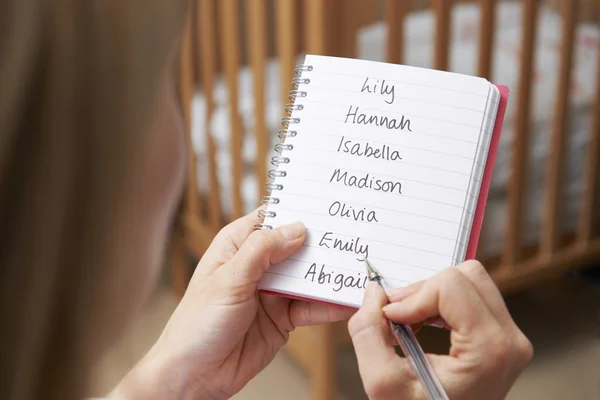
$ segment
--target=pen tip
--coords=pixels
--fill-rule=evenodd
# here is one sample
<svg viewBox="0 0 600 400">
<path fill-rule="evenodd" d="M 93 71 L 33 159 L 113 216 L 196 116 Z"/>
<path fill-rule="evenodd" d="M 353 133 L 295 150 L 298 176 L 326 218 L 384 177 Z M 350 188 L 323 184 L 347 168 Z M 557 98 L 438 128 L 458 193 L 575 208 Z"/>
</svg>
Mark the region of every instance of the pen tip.
<svg viewBox="0 0 600 400">
<path fill-rule="evenodd" d="M 369 279 L 372 280 L 377 277 L 379 277 L 379 273 L 377 271 L 371 263 L 366 257 L 363 261 L 364 261 L 365 266 Z"/>
</svg>

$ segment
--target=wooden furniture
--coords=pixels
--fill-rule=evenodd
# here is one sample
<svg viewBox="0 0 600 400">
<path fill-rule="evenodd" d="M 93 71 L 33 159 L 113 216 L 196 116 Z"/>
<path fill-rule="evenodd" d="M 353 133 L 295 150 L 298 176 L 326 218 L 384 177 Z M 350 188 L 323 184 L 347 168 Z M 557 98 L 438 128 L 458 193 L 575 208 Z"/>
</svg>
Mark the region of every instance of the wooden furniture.
<svg viewBox="0 0 600 400">
<path fill-rule="evenodd" d="M 229 118 L 232 129 L 231 137 L 233 212 L 225 217 L 219 195 L 214 140 L 208 136 L 209 194 L 204 197 L 198 195 L 195 157 L 190 140 L 188 185 L 172 240 L 170 269 L 174 291 L 182 296 L 192 272 L 191 265 L 197 262 L 218 230 L 227 222 L 242 215 L 242 131 L 238 100 L 237 75 L 242 65 L 250 65 L 255 86 L 255 132 L 257 152 L 256 168 L 261 193 L 267 178 L 266 163 L 268 145 L 265 118 L 265 62 L 268 57 L 276 57 L 281 65 L 282 115 L 291 86 L 296 55 L 303 52 L 355 57 L 357 29 L 379 19 L 381 14 L 389 27 L 387 34 L 387 60 L 402 64 L 403 20 L 411 10 L 405 0 L 218 0 L 195 0 L 182 46 L 180 69 L 180 94 L 188 131 L 191 123 L 190 103 L 196 89 L 211 93 L 218 74 L 226 78 L 229 100 Z M 529 156 L 533 69 L 539 0 L 523 0 L 523 48 L 519 69 L 519 92 L 511 101 L 517 103 L 516 132 L 512 152 L 512 173 L 508 188 L 507 241 L 501 256 L 481 260 L 504 293 L 526 288 L 572 269 L 600 260 L 600 239 L 595 221 L 597 222 L 600 138 L 600 67 L 596 71 L 596 98 L 585 163 L 585 188 L 579 210 L 580 217 L 576 234 L 560 236 L 562 172 L 565 166 L 569 94 L 568 88 L 573 62 L 574 34 L 579 19 L 578 8 L 584 1 L 558 1 L 563 19 L 563 39 L 560 51 L 559 79 L 554 108 L 554 120 L 545 182 L 546 194 L 543 209 L 543 226 L 538 244 L 527 247 L 522 246 L 522 226 L 527 167 Z M 286 349 L 310 375 L 316 400 L 331 400 L 335 394 L 335 353 L 338 346 L 349 341 L 344 322 L 332 325 L 298 329 L 292 336 Z M 432 0 L 422 2 L 424 7 L 431 7 L 436 14 L 434 66 L 439 69 L 448 68 L 452 0 Z M 498 0 L 479 0 L 481 22 L 478 51 L 478 74 L 490 78 L 495 14 Z M 214 111 L 214 99 L 206 96 L 206 116 Z M 584 6 L 600 10 L 600 0 L 593 4 L 588 0 Z M 206 130 L 211 129 L 207 119 Z"/>
</svg>

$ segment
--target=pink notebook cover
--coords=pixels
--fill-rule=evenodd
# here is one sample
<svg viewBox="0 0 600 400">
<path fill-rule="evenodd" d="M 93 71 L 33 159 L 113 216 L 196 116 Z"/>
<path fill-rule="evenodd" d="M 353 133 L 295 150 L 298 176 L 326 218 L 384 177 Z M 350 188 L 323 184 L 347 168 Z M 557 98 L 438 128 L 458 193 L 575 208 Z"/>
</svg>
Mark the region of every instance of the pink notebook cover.
<svg viewBox="0 0 600 400">
<path fill-rule="evenodd" d="M 500 100 L 498 108 L 493 132 L 488 152 L 488 156 L 483 176 L 479 195 L 468 244 L 466 255 L 466 260 L 475 259 L 488 196 L 490 186 L 499 142 L 509 95 L 509 88 L 501 85 L 494 85 L 500 90 Z M 322 301 L 271 291 L 262 290 L 263 293 L 271 294 L 298 300 L 317 302 L 323 303 Z"/>
</svg>

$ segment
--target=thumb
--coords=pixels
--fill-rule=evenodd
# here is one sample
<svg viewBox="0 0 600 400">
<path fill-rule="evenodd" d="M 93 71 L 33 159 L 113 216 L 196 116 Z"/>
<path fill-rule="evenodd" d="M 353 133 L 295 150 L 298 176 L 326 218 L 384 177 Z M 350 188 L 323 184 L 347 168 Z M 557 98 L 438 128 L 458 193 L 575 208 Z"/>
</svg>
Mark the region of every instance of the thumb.
<svg viewBox="0 0 600 400">
<path fill-rule="evenodd" d="M 304 226 L 301 222 L 296 222 L 291 224 L 282 226 L 272 230 L 260 231 L 253 232 L 243 244 L 235 256 L 218 270 L 227 276 L 230 283 L 237 287 L 247 287 L 252 285 L 256 285 L 271 265 L 282 261 L 291 255 L 300 248 L 306 237 L 306 230 Z"/>
</svg>

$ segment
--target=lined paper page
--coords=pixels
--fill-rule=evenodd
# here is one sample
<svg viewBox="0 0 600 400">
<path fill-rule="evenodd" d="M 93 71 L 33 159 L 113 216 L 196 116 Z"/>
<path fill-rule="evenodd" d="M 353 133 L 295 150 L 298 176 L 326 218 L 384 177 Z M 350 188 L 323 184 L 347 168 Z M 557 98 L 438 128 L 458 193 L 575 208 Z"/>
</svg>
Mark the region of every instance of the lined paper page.
<svg viewBox="0 0 600 400">
<path fill-rule="evenodd" d="M 272 180 L 282 188 L 270 194 L 280 202 L 268 206 L 275 215 L 264 222 L 274 227 L 300 220 L 307 226 L 307 239 L 302 248 L 289 259 L 273 266 L 259 284 L 262 289 L 353 306 L 361 306 L 363 288 L 367 280 L 362 259 L 367 256 L 393 286 L 403 286 L 429 277 L 445 268 L 453 266 L 466 247 L 495 114 L 493 86 L 484 79 L 438 71 L 368 61 L 309 55 L 304 62 L 313 70 L 303 71 L 298 89 L 307 93 L 295 102 L 303 108 L 293 111 L 292 118 L 300 121 L 289 126 L 298 135 L 286 139 L 285 143 L 294 147 L 281 152 L 291 161 L 277 167 L 287 175 Z"/>
</svg>

